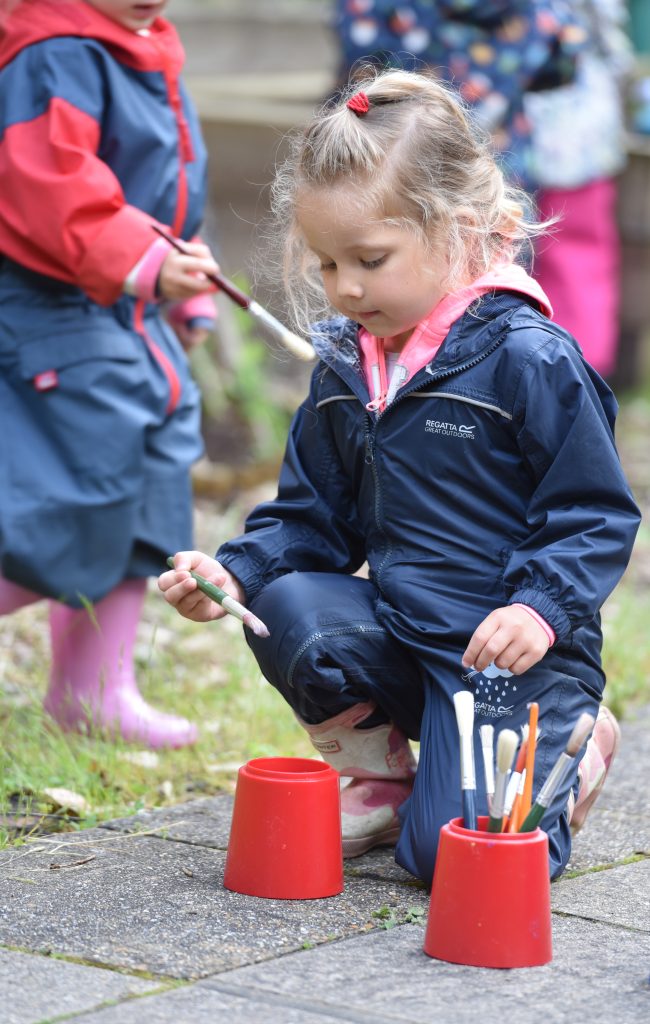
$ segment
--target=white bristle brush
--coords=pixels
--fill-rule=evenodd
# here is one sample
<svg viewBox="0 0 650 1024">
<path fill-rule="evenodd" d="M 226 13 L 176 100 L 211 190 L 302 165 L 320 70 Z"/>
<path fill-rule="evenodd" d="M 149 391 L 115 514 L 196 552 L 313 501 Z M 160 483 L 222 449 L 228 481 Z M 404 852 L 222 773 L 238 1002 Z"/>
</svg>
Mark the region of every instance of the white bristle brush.
<svg viewBox="0 0 650 1024">
<path fill-rule="evenodd" d="M 519 740 L 517 733 L 513 730 L 505 729 L 498 734 L 497 744 L 495 791 L 488 821 L 487 832 L 502 832 L 507 784 L 517 749 Z"/>
<path fill-rule="evenodd" d="M 486 791 L 488 804 L 488 811 L 491 807 L 495 783 L 494 774 L 494 727 L 488 723 L 480 726 L 479 732 L 481 741 Z"/>
<path fill-rule="evenodd" d="M 461 788 L 462 792 L 463 817 L 464 827 L 468 829 L 475 830 L 477 826 L 476 811 L 476 783 L 473 738 L 474 720 L 474 696 L 469 690 L 463 690 L 455 693 L 453 698 L 455 707 L 460 743 Z"/>
</svg>

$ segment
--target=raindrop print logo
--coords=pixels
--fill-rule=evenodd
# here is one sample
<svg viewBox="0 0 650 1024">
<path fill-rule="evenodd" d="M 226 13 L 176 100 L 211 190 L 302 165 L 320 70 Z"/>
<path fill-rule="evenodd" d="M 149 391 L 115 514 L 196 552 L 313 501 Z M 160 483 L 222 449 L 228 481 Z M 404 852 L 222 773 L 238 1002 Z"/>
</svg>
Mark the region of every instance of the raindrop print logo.
<svg viewBox="0 0 650 1024">
<path fill-rule="evenodd" d="M 476 429 L 475 425 L 468 425 L 430 419 L 426 419 L 425 424 L 425 432 L 431 433 L 463 440 L 475 440 L 474 430 Z"/>
<path fill-rule="evenodd" d="M 474 669 L 462 675 L 463 682 L 474 689 L 476 716 L 499 719 L 513 714 L 514 703 L 509 703 L 517 691 L 516 679 L 513 683 L 509 682 L 513 675 L 508 669 L 500 669 L 492 663 L 480 672 Z"/>
</svg>

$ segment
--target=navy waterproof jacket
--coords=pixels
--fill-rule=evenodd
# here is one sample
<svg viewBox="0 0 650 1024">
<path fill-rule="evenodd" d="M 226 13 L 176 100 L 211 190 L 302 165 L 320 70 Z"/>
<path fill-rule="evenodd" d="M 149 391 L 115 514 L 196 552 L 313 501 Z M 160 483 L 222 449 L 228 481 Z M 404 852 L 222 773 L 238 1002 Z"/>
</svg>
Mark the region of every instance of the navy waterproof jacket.
<svg viewBox="0 0 650 1024">
<path fill-rule="evenodd" d="M 247 520 L 244 535 L 222 546 L 216 556 L 244 585 L 249 602 L 276 577 L 293 571 L 356 572 L 367 559 L 370 578 L 379 589 L 378 614 L 392 634 L 404 641 L 424 638 L 463 650 L 477 625 L 492 609 L 518 601 L 535 608 L 555 630 L 556 642 L 597 668 L 600 648 L 599 609 L 622 575 L 630 556 L 640 516 L 616 452 L 613 434 L 616 403 L 606 384 L 586 365 L 572 337 L 517 295 L 500 292 L 484 297 L 453 324 L 434 361 L 416 373 L 382 414 L 367 412 L 369 396 L 358 358 L 357 325 L 341 317 L 319 326 L 313 341 L 321 360 L 314 371 L 309 395 L 294 418 L 275 500 L 257 506 Z"/>
</svg>

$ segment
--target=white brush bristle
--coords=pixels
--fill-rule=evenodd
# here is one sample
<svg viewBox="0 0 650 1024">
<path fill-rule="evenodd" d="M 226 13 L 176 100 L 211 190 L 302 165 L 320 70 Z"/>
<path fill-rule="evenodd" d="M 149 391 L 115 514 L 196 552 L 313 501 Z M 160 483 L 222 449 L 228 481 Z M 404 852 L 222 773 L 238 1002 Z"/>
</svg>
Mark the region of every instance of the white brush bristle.
<svg viewBox="0 0 650 1024">
<path fill-rule="evenodd" d="M 296 334 L 286 329 L 285 329 L 280 337 L 280 341 L 288 351 L 298 358 L 304 361 L 312 361 L 316 358 L 316 354 L 311 344 Z"/>
<path fill-rule="evenodd" d="M 499 733 L 497 741 L 497 750 L 496 759 L 498 771 L 504 773 L 510 770 L 516 753 L 519 742 L 517 734 L 514 730 L 504 729 Z"/>
<path fill-rule="evenodd" d="M 474 696 L 470 691 L 462 690 L 455 693 L 453 697 L 459 733 L 461 735 L 467 735 L 472 733 L 474 721 Z"/>
<path fill-rule="evenodd" d="M 494 734 L 494 726 L 487 724 L 480 726 L 479 732 L 481 737 L 482 745 L 487 746 L 492 746 Z"/>
</svg>

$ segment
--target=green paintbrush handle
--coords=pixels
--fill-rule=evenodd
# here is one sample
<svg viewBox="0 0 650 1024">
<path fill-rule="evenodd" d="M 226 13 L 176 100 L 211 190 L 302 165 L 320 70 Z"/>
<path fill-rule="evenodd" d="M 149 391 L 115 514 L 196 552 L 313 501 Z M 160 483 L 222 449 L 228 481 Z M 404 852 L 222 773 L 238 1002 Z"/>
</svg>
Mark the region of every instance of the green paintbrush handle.
<svg viewBox="0 0 650 1024">
<path fill-rule="evenodd" d="M 497 818 L 490 816 L 488 820 L 487 828 L 487 832 L 494 833 L 500 833 L 502 830 L 503 820 L 501 817 Z"/>
<path fill-rule="evenodd" d="M 192 578 L 197 582 L 197 585 L 200 590 L 218 604 L 222 605 L 224 600 L 228 596 L 226 592 L 214 584 L 208 581 L 199 574 L 191 570 L 187 570 Z M 176 568 L 172 557 L 167 557 L 167 564 L 172 570 Z"/>
<path fill-rule="evenodd" d="M 519 832 L 532 832 L 537 828 L 547 808 L 538 803 L 534 803 L 531 808 L 531 809 L 520 827 Z"/>
</svg>

